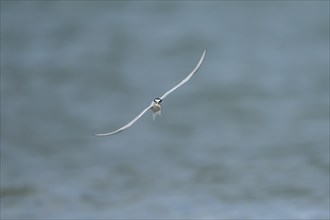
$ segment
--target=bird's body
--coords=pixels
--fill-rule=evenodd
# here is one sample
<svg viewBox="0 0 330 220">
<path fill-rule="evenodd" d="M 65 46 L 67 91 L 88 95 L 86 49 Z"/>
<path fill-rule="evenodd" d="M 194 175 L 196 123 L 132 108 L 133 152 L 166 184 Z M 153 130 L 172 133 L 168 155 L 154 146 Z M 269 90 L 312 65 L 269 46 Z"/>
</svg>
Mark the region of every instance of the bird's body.
<svg viewBox="0 0 330 220">
<path fill-rule="evenodd" d="M 159 98 L 155 98 L 152 103 L 152 107 L 151 105 L 150 110 L 152 111 L 153 115 L 153 121 L 157 115 L 161 115 L 161 106 L 160 104 L 162 101 L 163 100 Z"/>
<path fill-rule="evenodd" d="M 203 62 L 206 53 L 206 49 L 205 49 L 197 65 L 189 75 L 183 80 L 178 84 L 164 94 L 160 97 L 159 98 L 155 98 L 147 108 L 146 108 L 137 116 L 130 122 L 122 127 L 110 133 L 96 134 L 96 136 L 106 136 L 110 135 L 115 134 L 124 130 L 131 126 L 133 124 L 143 115 L 150 109 L 152 111 L 153 115 L 153 118 L 154 120 L 156 116 L 161 114 L 161 106 L 160 104 L 165 97 L 188 81 L 197 71 L 200 67 Z"/>
</svg>

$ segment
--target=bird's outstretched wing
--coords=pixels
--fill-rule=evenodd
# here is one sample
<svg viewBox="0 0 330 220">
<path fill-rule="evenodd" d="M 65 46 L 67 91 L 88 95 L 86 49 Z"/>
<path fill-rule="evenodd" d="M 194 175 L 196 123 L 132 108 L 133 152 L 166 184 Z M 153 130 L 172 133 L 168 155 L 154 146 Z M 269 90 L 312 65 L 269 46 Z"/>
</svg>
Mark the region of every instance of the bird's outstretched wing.
<svg viewBox="0 0 330 220">
<path fill-rule="evenodd" d="M 124 130 L 128 128 L 133 124 L 144 114 L 152 107 L 153 103 L 152 103 L 146 108 L 137 116 L 131 121 L 127 124 L 116 130 L 112 132 L 99 134 L 94 134 L 97 136 L 106 136 L 115 134 Z"/>
<path fill-rule="evenodd" d="M 163 100 L 167 95 L 168 95 L 179 87 L 181 86 L 189 80 L 198 70 L 203 62 L 206 52 L 206 49 L 205 49 L 197 65 L 189 75 L 183 80 L 178 84 L 164 94 L 159 98 Z"/>
<path fill-rule="evenodd" d="M 205 55 L 206 53 L 206 49 L 205 49 L 197 65 L 193 70 L 187 77 L 174 87 L 168 91 L 163 95 L 159 98 L 162 100 L 163 99 L 172 92 L 185 83 L 197 72 L 204 60 Z M 106 136 L 115 134 L 120 132 L 128 128 L 132 125 L 143 115 L 153 106 L 153 102 L 146 108 L 137 116 L 131 121 L 127 124 L 116 130 L 112 132 L 99 134 L 94 134 L 97 136 Z"/>
</svg>

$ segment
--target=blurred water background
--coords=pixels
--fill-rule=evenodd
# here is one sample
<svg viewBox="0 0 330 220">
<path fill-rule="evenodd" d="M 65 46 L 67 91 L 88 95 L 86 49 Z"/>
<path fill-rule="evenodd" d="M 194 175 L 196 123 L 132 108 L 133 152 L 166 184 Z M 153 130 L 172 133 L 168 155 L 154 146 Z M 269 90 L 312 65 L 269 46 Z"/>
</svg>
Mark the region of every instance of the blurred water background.
<svg viewBox="0 0 330 220">
<path fill-rule="evenodd" d="M 65 219 L 158 218 L 275 219 L 329 219 L 329 1 L 323 1 L 131 1 L 1 1 L 1 218 Z M 186 84 L 164 100 L 162 116 L 153 121 L 149 112 L 129 129 L 115 136 L 101 138 L 93 136 L 94 133 L 111 131 L 126 123 L 148 105 L 152 99 L 162 94 L 181 80 L 195 67 L 205 47 L 208 51 L 205 61 L 199 72 Z"/>
</svg>

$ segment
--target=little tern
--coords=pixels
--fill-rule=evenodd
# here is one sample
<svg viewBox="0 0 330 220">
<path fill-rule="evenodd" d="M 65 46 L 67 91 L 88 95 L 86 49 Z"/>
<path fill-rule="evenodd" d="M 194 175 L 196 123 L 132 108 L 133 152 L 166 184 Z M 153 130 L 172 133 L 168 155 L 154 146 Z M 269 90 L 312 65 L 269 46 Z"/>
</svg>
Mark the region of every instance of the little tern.
<svg viewBox="0 0 330 220">
<path fill-rule="evenodd" d="M 150 109 L 153 114 L 153 118 L 154 120 L 156 116 L 161 114 L 161 106 L 160 104 L 165 97 L 166 97 L 175 90 L 181 86 L 185 83 L 197 72 L 204 60 L 205 55 L 206 53 L 206 49 L 205 49 L 202 54 L 201 58 L 196 66 L 188 76 L 175 86 L 160 97 L 153 100 L 150 105 L 146 108 L 138 115 L 131 121 L 127 124 L 114 131 L 107 133 L 94 134 L 97 136 L 106 136 L 115 134 L 120 132 L 128 128 L 132 125 L 142 116 Z"/>
</svg>

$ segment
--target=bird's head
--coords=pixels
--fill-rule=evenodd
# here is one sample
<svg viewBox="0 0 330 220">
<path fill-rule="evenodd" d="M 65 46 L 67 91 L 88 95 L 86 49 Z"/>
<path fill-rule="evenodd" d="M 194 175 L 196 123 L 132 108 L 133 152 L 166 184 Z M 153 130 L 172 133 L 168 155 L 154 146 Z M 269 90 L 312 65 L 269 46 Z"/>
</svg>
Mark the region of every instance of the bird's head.
<svg viewBox="0 0 330 220">
<path fill-rule="evenodd" d="M 162 101 L 163 100 L 159 98 L 155 98 L 153 101 L 157 104 L 160 104 Z"/>
</svg>

